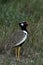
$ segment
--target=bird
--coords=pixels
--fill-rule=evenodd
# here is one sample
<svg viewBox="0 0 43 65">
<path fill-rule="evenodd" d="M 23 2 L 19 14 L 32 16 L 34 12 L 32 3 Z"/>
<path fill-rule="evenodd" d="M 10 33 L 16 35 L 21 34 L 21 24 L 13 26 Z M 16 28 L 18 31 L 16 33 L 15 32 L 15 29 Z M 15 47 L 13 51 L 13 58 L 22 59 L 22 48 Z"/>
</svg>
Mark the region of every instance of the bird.
<svg viewBox="0 0 43 65">
<path fill-rule="evenodd" d="M 24 21 L 20 22 L 19 23 L 18 25 L 19 25 L 21 29 L 14 32 L 12 32 L 14 33 L 10 35 L 6 43 L 5 48 L 6 49 L 8 50 L 14 48 L 15 46 L 16 56 L 16 57 L 19 62 L 20 58 L 20 55 L 21 47 L 27 38 L 28 34 L 28 30 L 27 29 L 28 23 Z M 8 53 L 9 53 L 9 52 L 8 51 Z"/>
</svg>

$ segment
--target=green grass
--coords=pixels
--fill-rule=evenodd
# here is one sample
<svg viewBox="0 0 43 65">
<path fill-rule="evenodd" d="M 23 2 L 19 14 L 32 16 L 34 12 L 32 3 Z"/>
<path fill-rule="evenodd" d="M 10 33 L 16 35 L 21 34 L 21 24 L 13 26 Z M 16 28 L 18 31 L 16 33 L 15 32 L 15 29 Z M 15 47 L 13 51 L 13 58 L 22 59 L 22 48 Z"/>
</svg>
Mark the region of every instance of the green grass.
<svg viewBox="0 0 43 65">
<path fill-rule="evenodd" d="M 21 51 L 25 51 L 24 52 L 24 59 L 26 56 L 27 60 L 23 59 L 25 61 L 21 63 L 16 62 L 15 60 L 15 63 L 13 59 L 14 64 L 19 65 L 23 65 L 21 64 L 26 65 L 43 65 L 43 0 L 0 0 L 0 50 L 2 50 L 4 44 L 4 40 L 13 32 L 14 32 L 14 31 L 19 29 L 18 23 L 22 21 L 27 21 L 29 23 L 28 28 L 29 33 L 30 31 L 30 36 L 29 37 L 25 43 L 22 47 L 23 47 L 23 50 Z M 4 64 L 2 65 L 12 65 L 11 62 L 13 60 L 9 59 L 11 60 L 7 60 L 10 58 L 5 58 L 5 63 L 3 60 Z M 23 53 L 21 54 L 22 56 L 23 54 Z M 27 55 L 26 53 L 27 51 Z"/>
</svg>

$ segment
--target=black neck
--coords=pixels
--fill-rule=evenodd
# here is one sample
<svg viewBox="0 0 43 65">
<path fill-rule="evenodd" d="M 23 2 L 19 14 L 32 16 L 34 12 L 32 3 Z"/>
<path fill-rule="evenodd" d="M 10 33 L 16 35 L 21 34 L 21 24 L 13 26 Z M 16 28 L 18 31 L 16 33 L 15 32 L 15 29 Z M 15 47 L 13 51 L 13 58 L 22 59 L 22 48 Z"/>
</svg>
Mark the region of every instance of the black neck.
<svg viewBox="0 0 43 65">
<path fill-rule="evenodd" d="M 28 34 L 28 30 L 24 27 L 22 28 L 21 26 L 21 29 L 26 31 Z"/>
<path fill-rule="evenodd" d="M 29 31 L 25 28 L 20 28 L 25 31 L 29 34 Z"/>
</svg>

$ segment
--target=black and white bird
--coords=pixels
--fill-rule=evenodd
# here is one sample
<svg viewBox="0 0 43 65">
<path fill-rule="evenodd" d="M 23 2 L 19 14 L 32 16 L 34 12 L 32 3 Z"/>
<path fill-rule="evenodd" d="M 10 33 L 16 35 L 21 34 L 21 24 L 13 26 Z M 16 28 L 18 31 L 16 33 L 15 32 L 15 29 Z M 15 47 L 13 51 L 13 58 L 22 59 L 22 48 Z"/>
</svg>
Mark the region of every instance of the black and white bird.
<svg viewBox="0 0 43 65">
<path fill-rule="evenodd" d="M 27 22 L 20 22 L 19 25 L 21 28 L 22 29 L 15 32 L 11 35 L 10 36 L 7 41 L 6 46 L 5 44 L 5 49 L 9 50 L 7 49 L 11 48 L 10 49 L 15 47 L 16 49 L 16 56 L 19 61 L 20 57 L 20 53 L 21 45 L 25 42 L 26 38 L 27 40 L 28 32 L 26 28 L 28 26 Z"/>
</svg>

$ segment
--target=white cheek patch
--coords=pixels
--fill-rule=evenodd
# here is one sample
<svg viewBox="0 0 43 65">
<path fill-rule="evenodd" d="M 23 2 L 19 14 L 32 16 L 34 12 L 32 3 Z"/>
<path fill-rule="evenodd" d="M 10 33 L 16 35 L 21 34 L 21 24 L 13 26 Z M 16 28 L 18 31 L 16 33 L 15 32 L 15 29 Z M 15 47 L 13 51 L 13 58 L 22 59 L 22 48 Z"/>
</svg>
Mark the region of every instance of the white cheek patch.
<svg viewBox="0 0 43 65">
<path fill-rule="evenodd" d="M 22 24 L 21 22 L 21 26 L 24 26 L 23 22 Z"/>
</svg>

